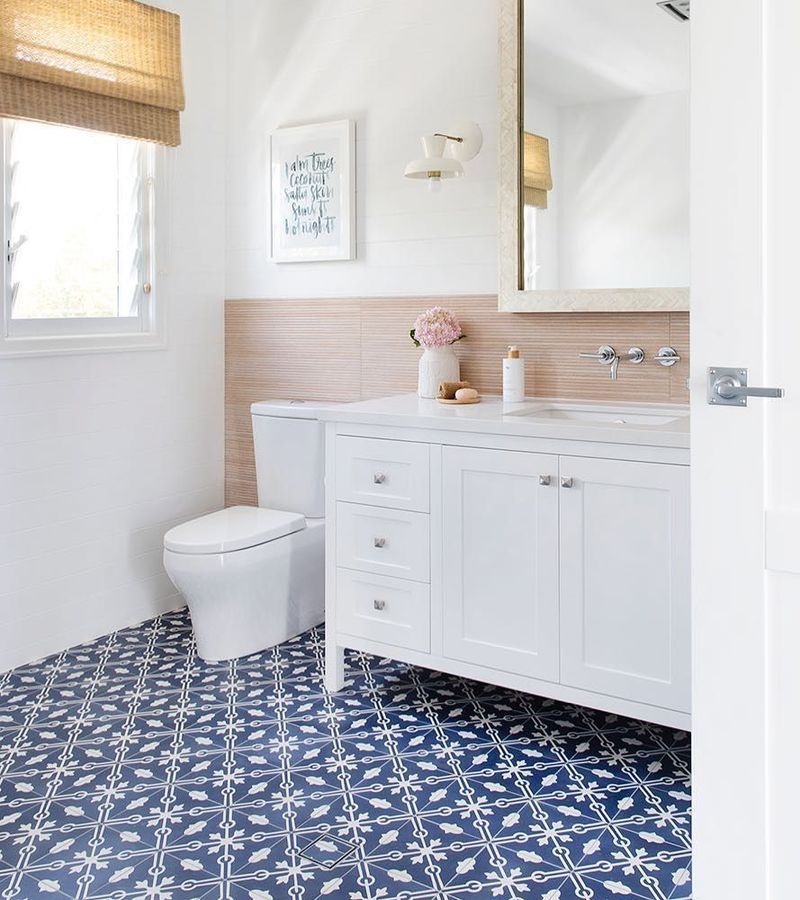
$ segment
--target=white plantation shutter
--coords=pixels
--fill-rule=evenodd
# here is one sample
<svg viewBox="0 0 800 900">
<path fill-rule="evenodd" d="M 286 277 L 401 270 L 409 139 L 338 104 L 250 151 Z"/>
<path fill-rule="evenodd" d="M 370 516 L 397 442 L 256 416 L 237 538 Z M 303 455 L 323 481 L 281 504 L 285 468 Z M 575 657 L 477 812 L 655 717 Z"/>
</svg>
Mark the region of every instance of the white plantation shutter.
<svg viewBox="0 0 800 900">
<path fill-rule="evenodd" d="M 151 254 L 152 250 L 149 239 L 151 210 L 152 178 L 140 147 L 130 142 L 120 142 L 118 148 L 119 189 L 118 194 L 118 316 L 138 316 L 150 290 Z"/>
</svg>

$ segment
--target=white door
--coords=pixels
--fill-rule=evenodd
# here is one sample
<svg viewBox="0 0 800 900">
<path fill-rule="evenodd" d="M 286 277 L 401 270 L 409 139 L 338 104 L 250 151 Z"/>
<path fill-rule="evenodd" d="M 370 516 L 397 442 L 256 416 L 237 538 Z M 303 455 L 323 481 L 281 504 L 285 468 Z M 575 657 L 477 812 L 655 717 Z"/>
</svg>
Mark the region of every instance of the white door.
<svg viewBox="0 0 800 900">
<path fill-rule="evenodd" d="M 600 459 L 562 457 L 560 498 L 561 570 L 561 680 L 562 684 L 688 713 L 690 709 L 690 606 L 689 471 L 686 467 Z"/>
<path fill-rule="evenodd" d="M 794 900 L 798 895 L 795 856 L 800 836 L 800 786 L 795 776 L 800 704 L 800 383 L 797 344 L 800 333 L 800 292 L 798 284 L 800 181 L 800 4 L 795 0 L 703 0 L 692 5 L 693 93 L 692 451 L 694 688 L 693 692 L 694 900 Z M 718 366 L 747 368 L 750 384 L 784 387 L 787 395 L 781 400 L 751 399 L 745 409 L 706 403 L 706 369 Z"/>
<path fill-rule="evenodd" d="M 443 548 L 444 652 L 447 657 L 549 681 L 558 681 L 558 457 L 544 454 L 451 447 L 443 447 Z"/>
</svg>

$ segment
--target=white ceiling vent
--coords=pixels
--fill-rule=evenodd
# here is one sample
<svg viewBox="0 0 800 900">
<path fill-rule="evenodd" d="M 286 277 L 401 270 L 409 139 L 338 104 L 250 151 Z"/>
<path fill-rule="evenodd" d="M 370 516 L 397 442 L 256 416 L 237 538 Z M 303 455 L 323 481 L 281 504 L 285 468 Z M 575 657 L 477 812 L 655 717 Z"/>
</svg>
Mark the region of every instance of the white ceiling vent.
<svg viewBox="0 0 800 900">
<path fill-rule="evenodd" d="M 656 4 L 675 18 L 681 21 L 689 21 L 690 17 L 690 0 L 661 0 Z"/>
</svg>

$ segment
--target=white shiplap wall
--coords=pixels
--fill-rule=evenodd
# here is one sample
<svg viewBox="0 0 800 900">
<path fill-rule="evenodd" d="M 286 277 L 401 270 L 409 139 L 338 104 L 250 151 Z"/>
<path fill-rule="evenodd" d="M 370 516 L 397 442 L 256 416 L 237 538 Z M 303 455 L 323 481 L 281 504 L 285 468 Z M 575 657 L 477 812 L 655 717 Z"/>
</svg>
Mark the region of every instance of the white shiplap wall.
<svg viewBox="0 0 800 900">
<path fill-rule="evenodd" d="M 228 129 L 229 133 L 227 297 L 235 298 L 398 295 L 496 292 L 496 56 L 497 28 L 495 0 L 239 0 L 228 4 Z M 349 117 L 357 122 L 358 259 L 352 262 L 273 265 L 268 256 L 268 137 L 274 128 Z M 460 118 L 478 121 L 486 139 L 482 153 L 466 166 L 465 178 L 444 183 L 440 194 L 430 195 L 425 184 L 402 178 L 405 163 L 420 155 L 419 136 L 448 128 Z"/>
<path fill-rule="evenodd" d="M 168 169 L 170 198 L 168 274 L 159 281 L 168 306 L 168 350 L 0 360 L 0 670 L 52 653 L 182 604 L 161 566 L 163 532 L 173 523 L 223 505 L 223 365 L 225 98 L 225 0 L 171 0 L 162 4 L 181 14 L 188 107 L 183 117 L 183 145 L 173 153 Z"/>
</svg>

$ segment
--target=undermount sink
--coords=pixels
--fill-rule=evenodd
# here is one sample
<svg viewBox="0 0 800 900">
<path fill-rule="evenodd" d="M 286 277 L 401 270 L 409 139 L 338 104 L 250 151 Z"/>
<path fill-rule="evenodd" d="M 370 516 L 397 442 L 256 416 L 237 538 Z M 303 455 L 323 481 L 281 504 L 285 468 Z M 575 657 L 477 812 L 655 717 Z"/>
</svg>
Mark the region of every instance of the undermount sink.
<svg viewBox="0 0 800 900">
<path fill-rule="evenodd" d="M 629 410 L 574 406 L 565 404 L 523 409 L 506 413 L 509 415 L 555 421 L 593 423 L 599 424 L 664 426 L 674 422 L 683 417 L 680 413 L 637 409 Z"/>
</svg>

